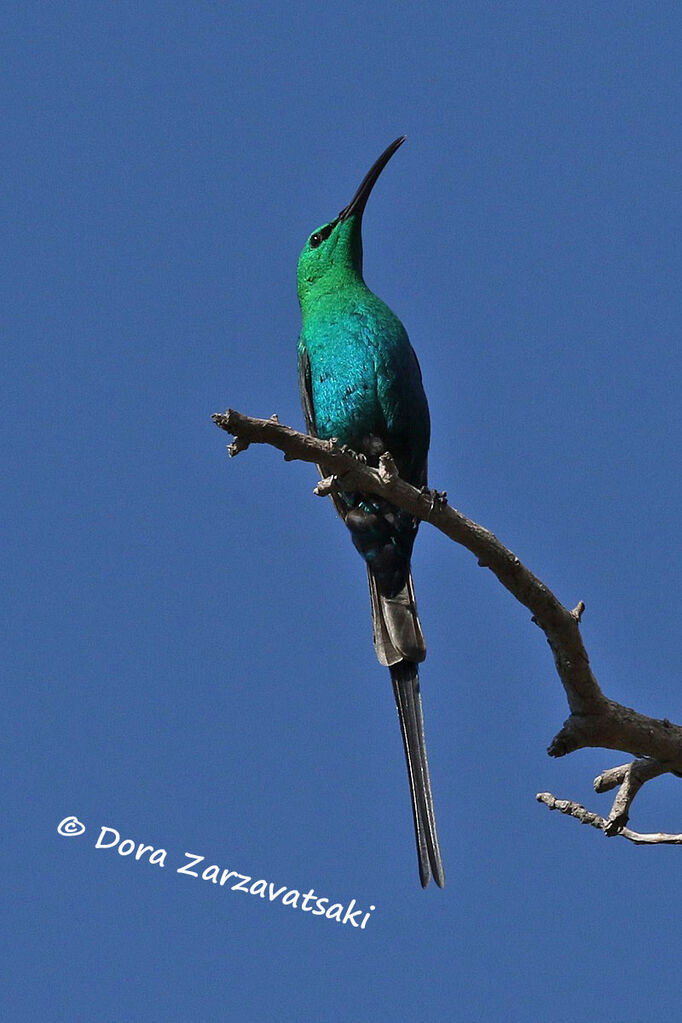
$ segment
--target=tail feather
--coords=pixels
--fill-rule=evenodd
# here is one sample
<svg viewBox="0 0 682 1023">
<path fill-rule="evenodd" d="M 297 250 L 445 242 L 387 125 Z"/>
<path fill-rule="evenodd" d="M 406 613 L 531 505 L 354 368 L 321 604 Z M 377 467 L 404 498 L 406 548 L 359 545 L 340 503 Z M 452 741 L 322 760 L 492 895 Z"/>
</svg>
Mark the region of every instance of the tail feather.
<svg viewBox="0 0 682 1023">
<path fill-rule="evenodd" d="M 422 662 L 426 656 L 426 646 L 418 615 L 411 573 L 408 573 L 404 586 L 394 596 L 387 596 L 380 592 L 376 577 L 370 565 L 367 566 L 372 614 L 375 650 L 380 663 L 390 666 L 404 659 L 416 662 Z"/>
<path fill-rule="evenodd" d="M 445 879 L 436 826 L 427 757 L 417 664 L 406 659 L 390 666 L 390 670 L 401 728 L 409 777 L 421 884 L 426 888 L 432 875 L 438 887 L 444 887 Z"/>
</svg>

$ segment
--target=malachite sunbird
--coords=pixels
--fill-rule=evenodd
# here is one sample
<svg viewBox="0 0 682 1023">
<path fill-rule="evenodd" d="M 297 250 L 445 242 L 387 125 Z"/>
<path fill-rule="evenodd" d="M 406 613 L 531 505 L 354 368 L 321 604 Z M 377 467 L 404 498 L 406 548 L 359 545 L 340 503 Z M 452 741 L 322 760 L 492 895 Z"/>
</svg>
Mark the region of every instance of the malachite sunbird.
<svg viewBox="0 0 682 1023">
<path fill-rule="evenodd" d="M 307 432 L 322 439 L 335 438 L 376 467 L 380 455 L 389 450 L 403 479 L 420 488 L 426 488 L 430 419 L 419 364 L 401 321 L 364 283 L 361 226 L 366 202 L 382 170 L 405 139 L 402 135 L 386 149 L 367 173 L 350 203 L 332 220 L 315 229 L 308 239 L 298 261 L 297 288 L 303 318 L 298 347 L 299 384 Z M 419 521 L 378 497 L 339 490 L 333 496 L 335 507 L 351 533 L 352 541 L 367 565 L 375 647 L 379 661 L 390 668 L 408 769 L 421 882 L 425 888 L 432 876 L 441 888 L 445 881 L 436 828 L 424 733 L 418 666 L 427 654 L 415 600 L 410 561 Z"/>
</svg>

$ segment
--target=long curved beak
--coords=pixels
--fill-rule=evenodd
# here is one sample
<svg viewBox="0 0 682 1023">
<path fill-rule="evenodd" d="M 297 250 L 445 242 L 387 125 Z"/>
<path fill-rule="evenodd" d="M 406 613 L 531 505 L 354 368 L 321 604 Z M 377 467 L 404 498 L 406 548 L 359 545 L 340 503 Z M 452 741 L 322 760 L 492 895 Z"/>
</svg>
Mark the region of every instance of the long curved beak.
<svg viewBox="0 0 682 1023">
<path fill-rule="evenodd" d="M 361 216 L 371 192 L 382 171 L 393 155 L 406 139 L 404 135 L 393 141 L 375 162 L 364 178 L 351 201 L 339 214 L 337 219 L 342 221 L 355 214 Z"/>
</svg>

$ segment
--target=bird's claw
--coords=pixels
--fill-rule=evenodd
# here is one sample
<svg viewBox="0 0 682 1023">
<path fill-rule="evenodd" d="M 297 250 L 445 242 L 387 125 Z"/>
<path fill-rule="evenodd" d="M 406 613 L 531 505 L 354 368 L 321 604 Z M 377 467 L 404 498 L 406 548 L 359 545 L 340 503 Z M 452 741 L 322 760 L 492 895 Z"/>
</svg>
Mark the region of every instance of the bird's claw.
<svg viewBox="0 0 682 1023">
<path fill-rule="evenodd" d="M 346 444 L 338 444 L 338 450 L 343 454 L 363 464 L 367 464 L 367 457 L 362 453 L 356 451 Z"/>
<path fill-rule="evenodd" d="M 433 512 L 436 506 L 443 507 L 447 506 L 447 492 L 443 491 L 438 491 L 427 486 L 422 486 L 419 491 L 430 500 L 430 511 Z"/>
</svg>

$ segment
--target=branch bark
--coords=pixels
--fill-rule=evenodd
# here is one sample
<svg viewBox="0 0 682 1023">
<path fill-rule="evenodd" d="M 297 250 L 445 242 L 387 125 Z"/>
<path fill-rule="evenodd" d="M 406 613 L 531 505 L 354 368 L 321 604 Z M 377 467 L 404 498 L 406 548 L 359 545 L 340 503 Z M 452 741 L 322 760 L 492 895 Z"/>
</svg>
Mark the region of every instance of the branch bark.
<svg viewBox="0 0 682 1023">
<path fill-rule="evenodd" d="M 324 476 L 314 492 L 323 497 L 337 486 L 378 495 L 419 519 L 428 522 L 476 556 L 479 566 L 489 569 L 502 585 L 532 613 L 532 621 L 541 628 L 547 639 L 568 702 L 569 716 L 548 747 L 549 756 L 560 757 L 585 747 L 600 747 L 624 751 L 638 758 L 633 763 L 604 773 L 597 791 L 605 791 L 619 783 L 621 788 L 608 819 L 592 815 L 607 834 L 624 834 L 630 803 L 645 780 L 667 772 L 682 773 L 682 726 L 646 716 L 606 697 L 593 674 L 580 631 L 580 621 L 586 606 L 582 601 L 571 611 L 494 534 L 447 504 L 442 493 L 418 490 L 399 477 L 390 454 L 381 455 L 378 469 L 371 467 L 334 441 L 325 441 L 300 433 L 279 423 L 276 416 L 266 419 L 251 418 L 231 409 L 212 417 L 217 426 L 236 438 L 227 449 L 232 457 L 253 443 L 268 444 L 282 451 L 286 460 L 300 460 L 317 464 Z M 627 837 L 652 844 L 652 836 Z M 669 842 L 677 836 L 661 836 L 660 841 Z M 579 814 L 563 809 L 576 818 Z"/>
</svg>

